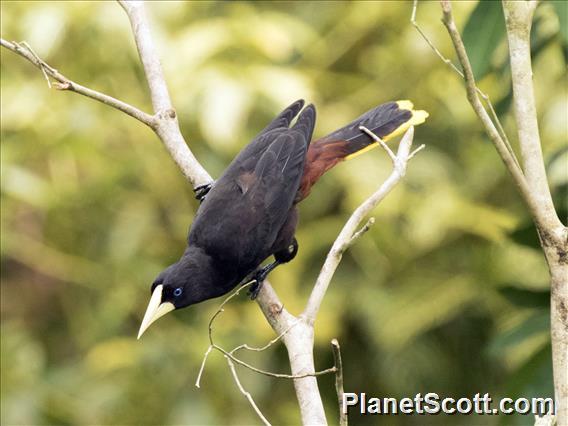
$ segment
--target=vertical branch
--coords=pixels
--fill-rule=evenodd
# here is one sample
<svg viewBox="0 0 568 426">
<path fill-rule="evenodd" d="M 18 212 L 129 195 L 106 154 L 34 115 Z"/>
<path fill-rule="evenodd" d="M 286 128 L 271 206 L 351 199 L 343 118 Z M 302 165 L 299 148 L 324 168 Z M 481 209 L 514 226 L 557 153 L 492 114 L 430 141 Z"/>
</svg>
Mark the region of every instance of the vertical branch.
<svg viewBox="0 0 568 426">
<path fill-rule="evenodd" d="M 538 127 L 536 106 L 534 94 L 533 79 L 530 50 L 530 34 L 534 9 L 532 2 L 503 1 L 503 6 L 507 31 L 507 37 L 509 46 L 515 118 L 524 172 L 531 194 L 542 211 L 547 222 L 556 226 L 561 225 L 553 205 L 552 199 L 546 175 Z"/>
<path fill-rule="evenodd" d="M 524 170 L 521 170 L 507 150 L 503 139 L 493 124 L 478 97 L 470 62 L 459 32 L 453 18 L 450 0 L 440 0 L 443 13 L 443 22 L 447 29 L 462 67 L 468 99 L 514 180 L 534 220 L 551 275 L 551 333 L 557 418 L 557 424 L 562 425 L 568 424 L 568 230 L 560 221 L 554 209 L 547 181 L 539 136 L 533 86 L 530 53 L 530 32 L 533 14 L 537 4 L 536 0 L 527 1 L 503 1 L 509 47 L 515 109 L 515 117 L 518 131 Z"/>
<path fill-rule="evenodd" d="M 338 340 L 334 338 L 331 342 L 334 360 L 334 364 L 336 368 L 335 380 L 336 394 L 337 392 L 339 411 L 339 422 L 340 426 L 348 426 L 348 421 L 347 412 L 343 410 L 344 389 L 343 380 L 343 370 L 341 354 L 340 350 L 340 346 Z"/>
<path fill-rule="evenodd" d="M 123 7 L 129 18 L 139 55 L 143 65 L 151 96 L 154 111 L 157 123 L 155 131 L 186 178 L 190 181 L 194 188 L 211 182 L 212 178 L 196 159 L 188 147 L 181 133 L 176 112 L 172 105 L 158 55 L 155 48 L 143 1 L 133 1 L 119 0 L 119 4 Z"/>
<path fill-rule="evenodd" d="M 127 13 L 131 22 L 134 37 L 137 48 L 147 79 L 154 111 L 161 111 L 173 108 L 165 79 L 151 33 L 150 28 L 142 1 L 120 1 L 119 3 Z"/>
<path fill-rule="evenodd" d="M 553 365 L 557 418 L 557 425 L 568 424 L 568 268 L 566 230 L 560 221 L 554 208 L 545 170 L 537 119 L 530 50 L 530 34 L 536 1 L 525 2 L 503 1 L 503 7 L 507 32 L 512 80 L 515 118 L 525 175 L 532 195 L 542 211 L 549 227 L 538 230 L 551 275 L 551 333 Z M 555 233 L 561 236 L 560 244 L 550 245 L 547 233 Z"/>
</svg>

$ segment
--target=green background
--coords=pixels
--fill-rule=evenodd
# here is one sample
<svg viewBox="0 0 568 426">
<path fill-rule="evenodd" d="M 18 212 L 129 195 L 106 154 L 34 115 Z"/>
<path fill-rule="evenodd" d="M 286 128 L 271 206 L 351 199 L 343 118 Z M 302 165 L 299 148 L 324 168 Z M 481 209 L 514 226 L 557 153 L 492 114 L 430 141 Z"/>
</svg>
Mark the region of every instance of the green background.
<svg viewBox="0 0 568 426">
<path fill-rule="evenodd" d="M 431 117 L 416 129 L 415 142 L 428 145 L 411 163 L 406 178 L 375 211 L 376 225 L 346 253 L 325 298 L 315 326 L 315 359 L 318 370 L 333 364 L 329 341 L 336 336 L 342 345 L 346 390 L 381 397 L 412 397 L 417 393 L 435 392 L 456 398 L 489 392 L 493 398 L 552 395 L 547 270 L 531 221 L 502 164 L 466 100 L 460 81 L 433 53 L 410 23 L 411 2 L 360 2 L 168 2 L 148 4 L 152 28 L 183 133 L 196 156 L 214 177 L 219 175 L 235 154 L 286 105 L 300 97 L 314 103 L 319 113 L 315 136 L 323 136 L 374 106 L 390 100 L 410 99 Z M 1 310 L 1 424 L 259 424 L 257 417 L 235 385 L 225 360 L 218 352 L 211 355 L 199 390 L 194 384 L 207 341 L 207 322 L 221 301 L 216 299 L 170 315 L 153 325 L 139 342 L 135 339 L 154 277 L 183 252 L 188 227 L 197 207 L 192 190 L 154 134 L 132 118 L 79 95 L 49 89 L 40 71 L 5 49 L 1 49 L 1 253 L 2 287 Z M 1 2 L 2 38 L 28 42 L 43 59 L 73 80 L 151 111 L 148 91 L 125 13 L 115 2 Z M 298 258 L 271 274 L 271 280 L 288 310 L 300 313 L 331 244 L 352 210 L 388 176 L 392 167 L 384 151 L 374 150 L 327 173 L 301 205 Z M 557 208 L 566 218 L 567 158 L 566 25 L 560 30 L 559 16 L 565 19 L 565 3 L 543 2 L 537 10 L 533 30 L 533 68 L 540 129 L 546 165 Z M 454 11 L 482 88 L 491 95 L 513 145 L 517 148 L 501 7 L 499 3 L 454 2 Z M 216 341 L 228 349 L 242 343 L 262 345 L 274 336 L 256 305 L 243 296 L 232 302 L 216 325 Z M 264 377 L 239 368 L 241 379 L 269 420 L 276 424 L 297 424 L 300 418 L 292 382 Z M 360 417 L 350 414 L 352 424 L 422 425 L 427 424 L 533 424 L 532 416 L 436 416 Z M 417 19 L 436 46 L 454 58 L 437 2 L 421 2 Z M 272 371 L 289 372 L 285 348 L 277 345 L 266 352 L 244 356 L 252 364 Z M 332 375 L 318 379 L 329 422 L 337 422 L 337 406 Z"/>
</svg>

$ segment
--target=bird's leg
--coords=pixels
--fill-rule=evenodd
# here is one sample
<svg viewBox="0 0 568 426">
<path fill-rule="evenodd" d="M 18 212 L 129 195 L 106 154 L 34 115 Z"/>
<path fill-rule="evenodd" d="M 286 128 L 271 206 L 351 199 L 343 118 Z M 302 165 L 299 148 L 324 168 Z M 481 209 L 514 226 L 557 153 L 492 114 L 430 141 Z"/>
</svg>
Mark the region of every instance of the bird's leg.
<svg viewBox="0 0 568 426">
<path fill-rule="evenodd" d="M 259 269 L 253 273 L 251 279 L 255 281 L 255 282 L 251 287 L 249 291 L 250 299 L 254 301 L 257 297 L 268 274 L 283 262 L 279 261 L 280 260 L 275 260 L 275 261 Z"/>
<path fill-rule="evenodd" d="M 201 203 L 202 203 L 206 196 L 208 194 L 212 187 L 214 182 L 209 183 L 201 185 L 194 188 L 195 198 Z"/>
<path fill-rule="evenodd" d="M 286 263 L 292 260 L 296 255 L 298 251 L 298 244 L 296 238 L 293 238 L 292 242 L 285 248 L 274 253 L 275 261 L 257 270 L 251 276 L 251 280 L 257 281 L 251 287 L 249 293 L 252 300 L 256 299 L 265 279 L 270 272 L 275 269 L 278 265 Z"/>
</svg>

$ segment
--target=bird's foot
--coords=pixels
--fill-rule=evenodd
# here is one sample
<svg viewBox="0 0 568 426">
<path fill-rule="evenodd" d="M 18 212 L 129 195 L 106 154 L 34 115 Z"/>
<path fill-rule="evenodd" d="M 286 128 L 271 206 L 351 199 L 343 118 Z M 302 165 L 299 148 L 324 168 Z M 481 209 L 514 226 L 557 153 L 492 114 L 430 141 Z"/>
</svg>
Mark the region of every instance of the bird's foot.
<svg viewBox="0 0 568 426">
<path fill-rule="evenodd" d="M 261 268 L 254 272 L 251 278 L 255 283 L 250 287 L 249 294 L 251 300 L 255 300 L 259 293 L 267 276 L 280 262 L 276 261 Z"/>
<path fill-rule="evenodd" d="M 251 300 L 255 300 L 257 298 L 260 291 L 263 285 L 264 281 L 259 281 L 255 279 L 255 283 L 251 286 L 248 293 Z"/>
<path fill-rule="evenodd" d="M 209 184 L 204 184 L 196 187 L 194 188 L 195 198 L 201 203 L 203 202 L 206 196 L 209 192 L 211 189 L 213 185 L 213 183 L 207 183 Z"/>
</svg>

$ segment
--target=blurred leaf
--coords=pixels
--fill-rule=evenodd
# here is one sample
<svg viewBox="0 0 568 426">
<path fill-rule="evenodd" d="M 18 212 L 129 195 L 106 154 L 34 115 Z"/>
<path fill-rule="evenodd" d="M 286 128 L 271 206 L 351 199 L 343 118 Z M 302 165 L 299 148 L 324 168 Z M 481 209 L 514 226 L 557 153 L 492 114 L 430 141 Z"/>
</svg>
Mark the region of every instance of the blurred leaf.
<svg viewBox="0 0 568 426">
<path fill-rule="evenodd" d="M 520 367 L 514 373 L 509 380 L 505 389 L 505 394 L 511 397 L 548 397 L 553 395 L 552 364 L 551 362 L 552 358 L 551 348 L 550 344 L 546 344 L 534 354 Z"/>
<path fill-rule="evenodd" d="M 559 23 L 559 31 L 563 38 L 564 44 L 567 45 L 568 43 L 568 2 L 564 1 L 553 1 L 551 2 L 556 12 L 558 17 Z"/>
<path fill-rule="evenodd" d="M 512 86 L 513 85 L 509 84 L 509 89 L 506 95 L 499 100 L 495 105 L 495 111 L 498 116 L 502 119 L 503 116 L 508 113 L 512 104 L 513 100 L 513 95 Z"/>
<path fill-rule="evenodd" d="M 424 286 L 426 280 L 399 290 L 394 295 L 380 314 L 381 326 L 377 331 L 382 341 L 399 350 L 413 338 L 426 330 L 450 320 L 461 309 L 475 298 L 475 290 L 469 281 L 464 276 L 455 276 L 450 279 L 431 282 Z"/>
<path fill-rule="evenodd" d="M 537 249 L 541 246 L 539 241 L 537 232 L 532 221 L 528 221 L 523 223 L 509 235 L 515 243 Z"/>
<path fill-rule="evenodd" d="M 545 311 L 540 311 L 532 315 L 524 321 L 511 329 L 497 336 L 491 343 L 488 348 L 489 353 L 498 354 L 509 348 L 517 345 L 538 334 L 547 333 L 550 328 L 550 315 L 548 311 L 544 310 Z"/>
<path fill-rule="evenodd" d="M 498 292 L 510 302 L 520 307 L 539 308 L 548 308 L 550 304 L 550 291 L 543 290 L 543 291 L 525 289 L 512 286 L 508 286 L 499 288 Z"/>
<path fill-rule="evenodd" d="M 502 8 L 500 3 L 491 1 L 479 1 L 470 16 L 464 28 L 462 37 L 473 69 L 474 76 L 479 80 L 485 76 L 490 69 L 492 56 L 495 50 L 505 35 L 505 22 Z"/>
<path fill-rule="evenodd" d="M 137 364 L 137 349 L 139 346 L 134 338 L 115 338 L 100 343 L 92 348 L 87 355 L 86 362 L 89 369 L 96 373 L 108 373 L 114 370 L 132 366 Z"/>
</svg>

